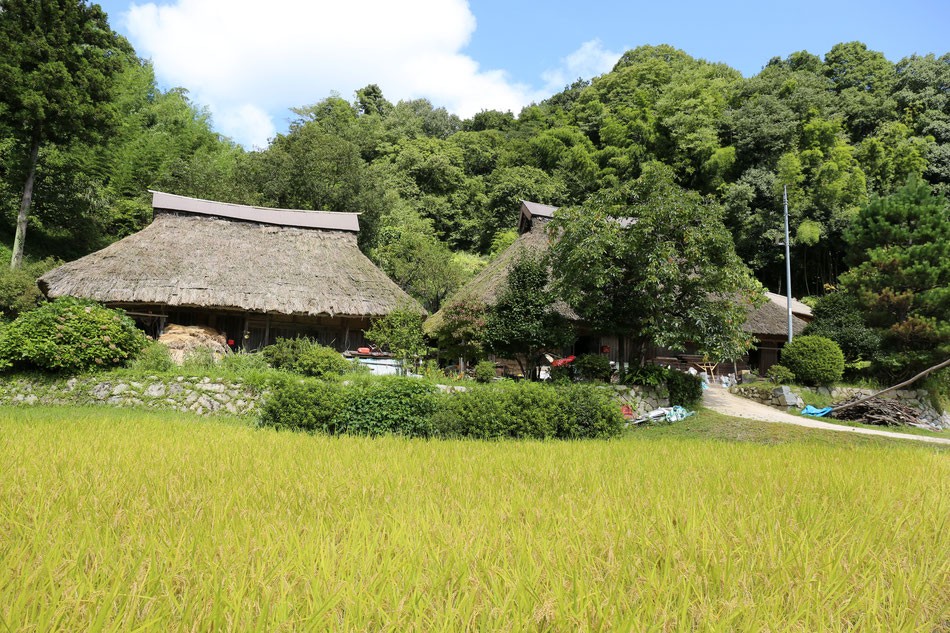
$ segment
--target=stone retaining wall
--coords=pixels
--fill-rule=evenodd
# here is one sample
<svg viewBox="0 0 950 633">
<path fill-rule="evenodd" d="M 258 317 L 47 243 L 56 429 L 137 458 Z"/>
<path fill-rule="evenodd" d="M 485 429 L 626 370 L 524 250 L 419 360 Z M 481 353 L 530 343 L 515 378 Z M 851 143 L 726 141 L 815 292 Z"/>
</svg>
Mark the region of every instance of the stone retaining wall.
<svg viewBox="0 0 950 633">
<path fill-rule="evenodd" d="M 260 392 L 244 384 L 195 377 L 179 376 L 174 378 L 150 376 L 139 380 L 123 379 L 103 380 L 99 377 L 30 380 L 23 378 L 0 380 L 0 404 L 11 405 L 23 404 L 74 405 L 104 404 L 123 407 L 147 407 L 191 412 L 201 415 L 215 414 L 252 415 L 257 413 Z"/>
<path fill-rule="evenodd" d="M 767 383 L 759 382 L 746 385 L 736 385 L 730 389 L 731 393 L 783 410 L 794 408 L 801 409 L 805 405 L 800 393 L 804 391 L 820 394 L 830 397 L 832 403 L 844 402 L 854 397 L 866 397 L 874 394 L 875 390 L 847 387 L 793 387 L 772 385 Z M 896 399 L 920 411 L 920 421 L 925 424 L 950 429 L 950 412 L 941 412 L 936 410 L 931 403 L 928 390 L 900 390 L 883 395 L 882 398 Z"/>
<path fill-rule="evenodd" d="M 612 390 L 616 398 L 621 404 L 630 406 L 635 416 L 640 417 L 655 409 L 669 406 L 669 393 L 666 387 L 654 387 L 619 385 L 611 385 L 607 388 Z"/>
</svg>

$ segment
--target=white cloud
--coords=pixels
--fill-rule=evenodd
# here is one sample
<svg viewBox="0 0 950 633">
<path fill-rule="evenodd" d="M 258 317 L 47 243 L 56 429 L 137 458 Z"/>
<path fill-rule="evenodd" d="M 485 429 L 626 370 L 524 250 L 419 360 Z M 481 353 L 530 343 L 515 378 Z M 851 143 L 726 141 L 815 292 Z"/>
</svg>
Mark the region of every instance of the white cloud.
<svg viewBox="0 0 950 633">
<path fill-rule="evenodd" d="M 542 73 L 542 78 L 546 84 L 546 92 L 558 92 L 579 78 L 589 79 L 610 71 L 622 55 L 622 52 L 615 52 L 604 49 L 602 42 L 598 38 L 584 43 L 576 50 L 561 60 L 561 66 Z"/>
<path fill-rule="evenodd" d="M 165 84 L 187 87 L 197 102 L 209 106 L 218 130 L 247 146 L 261 146 L 276 132 L 272 114 L 321 100 L 334 91 L 349 99 L 356 89 L 377 82 L 389 100 L 425 97 L 465 118 L 483 109 L 517 110 L 540 95 L 527 86 L 512 81 L 502 70 L 482 70 L 475 61 L 462 53 L 477 25 L 466 0 L 364 0 L 357 2 L 310 0 L 176 0 L 170 4 L 134 4 L 124 17 L 130 38 L 141 55 L 152 59 L 159 79 Z M 565 60 L 569 71 L 588 63 L 576 56 L 603 54 L 597 42 L 589 53 L 576 52 Z"/>
</svg>

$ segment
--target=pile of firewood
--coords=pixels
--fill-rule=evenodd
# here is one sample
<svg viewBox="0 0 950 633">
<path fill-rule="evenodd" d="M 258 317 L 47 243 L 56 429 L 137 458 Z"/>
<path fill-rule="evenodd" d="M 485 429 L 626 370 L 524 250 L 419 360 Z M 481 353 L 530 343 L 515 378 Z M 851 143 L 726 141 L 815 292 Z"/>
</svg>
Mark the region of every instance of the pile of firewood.
<svg viewBox="0 0 950 633">
<path fill-rule="evenodd" d="M 895 399 L 873 398 L 852 406 L 839 410 L 837 408 L 855 401 L 859 398 L 854 398 L 850 400 L 838 403 L 830 414 L 832 418 L 859 422 L 867 424 L 886 426 L 920 426 L 919 411 Z"/>
</svg>

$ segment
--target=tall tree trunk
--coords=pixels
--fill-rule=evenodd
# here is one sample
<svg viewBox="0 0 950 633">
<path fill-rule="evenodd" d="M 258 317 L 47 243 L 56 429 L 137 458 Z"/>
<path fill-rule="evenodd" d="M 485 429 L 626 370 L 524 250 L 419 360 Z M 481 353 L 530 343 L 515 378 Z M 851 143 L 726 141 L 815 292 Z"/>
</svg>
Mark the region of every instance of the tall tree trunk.
<svg viewBox="0 0 950 633">
<path fill-rule="evenodd" d="M 41 137 L 39 128 L 33 134 L 31 151 L 20 209 L 18 214 L 10 268 L 16 269 L 21 266 L 24 255 L 25 239 L 30 207 L 31 207 L 36 168 Z"/>
</svg>

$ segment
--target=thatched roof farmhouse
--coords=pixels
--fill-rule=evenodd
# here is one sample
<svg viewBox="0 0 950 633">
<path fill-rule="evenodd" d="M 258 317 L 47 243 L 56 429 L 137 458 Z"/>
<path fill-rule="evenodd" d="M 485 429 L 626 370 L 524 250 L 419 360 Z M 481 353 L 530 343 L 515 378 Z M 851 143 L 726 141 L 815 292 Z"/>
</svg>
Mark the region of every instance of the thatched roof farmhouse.
<svg viewBox="0 0 950 633">
<path fill-rule="evenodd" d="M 307 335 L 342 349 L 363 344 L 362 333 L 371 318 L 383 316 L 399 306 L 410 306 L 423 314 L 424 310 L 357 249 L 358 214 L 273 209 L 214 202 L 153 191 L 154 221 L 146 228 L 99 251 L 50 271 L 37 282 L 48 297 L 72 296 L 86 298 L 125 309 L 155 334 L 169 322 L 187 325 L 210 325 L 252 350 L 279 337 Z"/>
<path fill-rule="evenodd" d="M 512 265 L 523 252 L 543 254 L 551 247 L 546 226 L 559 207 L 526 201 L 522 201 L 517 240 L 452 297 L 446 305 L 459 300 L 473 300 L 486 305 L 492 305 L 506 282 L 507 274 Z M 787 316 L 783 301 L 780 306 L 771 296 L 757 309 L 750 305 L 744 329 L 758 340 L 757 349 L 750 353 L 749 358 L 738 364 L 744 366 L 748 363 L 763 372 L 778 360 L 778 352 L 787 337 Z M 558 302 L 557 310 L 575 322 L 579 336 L 571 354 L 606 353 L 613 362 L 618 360 L 616 337 L 598 334 L 589 330 L 577 314 L 566 303 Z M 690 349 L 677 351 L 654 347 L 648 350 L 648 356 L 658 362 L 687 366 L 696 357 L 694 345 Z M 432 334 L 443 322 L 441 309 L 426 321 L 426 330 Z M 800 334 L 807 322 L 793 315 L 793 330 L 796 335 Z M 796 315 L 808 308 L 796 300 L 792 305 Z"/>
<path fill-rule="evenodd" d="M 505 285 L 509 271 L 514 264 L 523 254 L 543 256 L 551 246 L 545 226 L 558 208 L 526 201 L 522 201 L 517 239 L 494 259 L 473 278 L 455 293 L 446 305 L 464 300 L 486 305 L 494 304 Z M 443 311 L 440 310 L 428 318 L 425 324 L 426 331 L 430 333 L 435 332 L 442 324 Z M 557 301 L 556 310 L 574 322 L 580 318 L 564 301 Z"/>
</svg>

